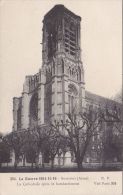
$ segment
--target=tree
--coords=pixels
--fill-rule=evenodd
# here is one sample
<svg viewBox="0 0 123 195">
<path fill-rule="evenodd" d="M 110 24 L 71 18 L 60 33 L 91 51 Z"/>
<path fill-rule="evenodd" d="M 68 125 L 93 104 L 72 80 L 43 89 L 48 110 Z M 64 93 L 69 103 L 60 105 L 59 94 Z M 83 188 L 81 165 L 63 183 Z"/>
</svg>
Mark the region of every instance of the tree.
<svg viewBox="0 0 123 195">
<path fill-rule="evenodd" d="M 31 132 L 35 138 L 37 146 L 37 152 L 38 156 L 41 151 L 42 156 L 42 167 L 44 167 L 45 154 L 46 154 L 47 147 L 47 143 L 50 143 L 48 142 L 49 140 L 49 128 L 46 126 L 44 126 L 40 127 L 42 126 L 39 126 L 35 127 L 35 128 L 31 130 Z"/>
<path fill-rule="evenodd" d="M 26 139 L 23 150 L 24 154 L 26 158 L 27 162 L 31 163 L 31 167 L 33 168 L 33 164 L 36 163 L 36 159 L 37 159 L 39 154 L 38 151 L 37 141 L 35 135 L 33 131 L 29 130 L 26 132 L 26 136 L 25 139 Z"/>
<path fill-rule="evenodd" d="M 66 152 L 67 148 L 66 145 L 67 147 L 67 140 L 60 135 L 59 131 L 58 131 L 54 128 L 53 123 L 49 129 L 49 134 L 50 132 L 49 136 L 47 144 L 48 144 L 47 147 L 47 148 L 49 152 L 49 158 L 51 161 L 51 166 L 53 169 L 54 165 L 54 160 L 56 155 L 60 156 L 62 152 L 64 154 Z"/>
<path fill-rule="evenodd" d="M 123 160 L 122 147 L 123 149 L 123 131 L 122 114 L 122 105 L 114 101 L 111 102 L 106 104 L 106 106 L 105 110 L 102 111 L 102 119 L 105 124 L 106 128 L 106 131 L 104 131 L 103 148 L 102 153 L 103 151 L 103 161 L 104 159 L 103 165 L 104 167 L 106 159 L 111 161 L 116 158 L 119 161 Z"/>
<path fill-rule="evenodd" d="M 31 167 L 33 168 L 33 164 L 36 163 L 37 153 L 36 149 L 34 145 L 31 145 L 27 148 L 26 153 L 26 158 L 27 162 L 31 163 Z"/>
<path fill-rule="evenodd" d="M 4 137 L 1 133 L 0 138 L 0 168 L 2 163 L 7 163 L 7 165 L 10 160 L 10 149 L 6 144 L 4 141 Z"/>
<path fill-rule="evenodd" d="M 19 161 L 19 159 L 22 154 L 22 150 L 24 145 L 25 139 L 25 133 L 26 131 L 25 130 L 23 131 L 12 132 L 5 136 L 4 139 L 5 144 L 12 150 L 14 151 L 15 157 L 14 167 L 17 168 L 17 165 Z"/>
<path fill-rule="evenodd" d="M 44 168 L 44 163 L 46 160 L 48 163 L 50 159 L 51 161 L 51 166 L 53 169 L 54 165 L 54 159 L 57 154 L 59 155 L 61 151 L 61 150 L 65 152 L 65 146 L 66 144 L 65 139 L 64 139 L 60 136 L 59 131 L 56 130 L 53 126 L 54 125 L 48 125 L 50 126 L 45 126 L 41 127 L 39 126 L 34 129 L 33 130 L 32 132 L 35 138 L 36 138 L 38 155 L 39 155 L 40 151 L 42 154 L 42 165 Z"/>
<path fill-rule="evenodd" d="M 59 130 L 61 136 L 66 139 L 67 139 L 68 143 L 69 146 L 71 151 L 74 152 L 74 153 L 78 168 L 78 170 L 81 170 L 82 168 L 82 163 L 83 161 L 89 145 L 93 136 L 98 136 L 96 135 L 100 134 L 101 129 L 99 127 L 102 122 L 100 113 L 98 111 L 92 110 L 91 109 L 86 112 L 82 112 L 78 114 L 75 113 L 75 112 L 67 114 L 68 119 L 65 122 L 65 124 L 62 120 L 60 126 L 59 124 L 59 129 L 61 128 L 63 130 Z M 57 129 L 57 128 L 58 125 L 54 127 Z"/>
</svg>

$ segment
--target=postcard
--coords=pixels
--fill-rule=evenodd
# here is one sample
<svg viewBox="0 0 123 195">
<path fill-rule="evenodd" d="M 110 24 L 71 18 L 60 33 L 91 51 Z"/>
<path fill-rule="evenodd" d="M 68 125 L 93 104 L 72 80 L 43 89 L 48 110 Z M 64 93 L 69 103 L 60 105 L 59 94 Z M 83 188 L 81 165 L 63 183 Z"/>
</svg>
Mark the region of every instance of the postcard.
<svg viewBox="0 0 123 195">
<path fill-rule="evenodd" d="M 0 105 L 1 114 L 0 123 L 0 195 L 32 195 L 36 194 L 51 195 L 59 194 L 72 195 L 119 195 L 123 194 L 123 111 L 122 85 L 122 0 L 77 0 L 51 0 L 0 0 L 0 43 L 1 47 L 0 52 L 0 84 L 1 88 Z"/>
</svg>

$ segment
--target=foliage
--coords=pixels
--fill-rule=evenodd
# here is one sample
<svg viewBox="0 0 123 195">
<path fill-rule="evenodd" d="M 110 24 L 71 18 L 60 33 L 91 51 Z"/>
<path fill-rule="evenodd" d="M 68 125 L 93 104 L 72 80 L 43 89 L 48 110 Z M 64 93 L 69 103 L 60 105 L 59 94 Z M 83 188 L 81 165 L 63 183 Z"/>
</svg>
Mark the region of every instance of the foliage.
<svg viewBox="0 0 123 195">
<path fill-rule="evenodd" d="M 2 134 L 0 136 L 0 166 L 2 162 L 3 163 L 8 163 L 10 160 L 10 149 L 9 148 L 4 141 Z"/>
<path fill-rule="evenodd" d="M 26 131 L 22 131 L 18 132 L 12 132 L 7 135 L 4 137 L 4 141 L 9 148 L 14 151 L 15 157 L 15 162 L 14 164 L 15 168 L 16 168 L 19 161 L 19 158 L 22 154 L 22 150 L 24 146 L 25 139 L 25 135 Z"/>
<path fill-rule="evenodd" d="M 123 115 L 121 107 L 122 107 L 122 105 L 117 103 L 117 106 L 114 102 L 110 105 L 107 104 L 105 109 L 102 113 L 102 119 L 104 124 L 105 122 L 106 130 L 105 132 L 104 130 L 103 141 L 103 160 L 105 164 L 105 161 L 109 161 L 113 162 L 115 158 L 116 159 L 120 162 L 123 160 L 123 150 L 122 152 L 123 144 L 123 139 L 120 138 L 123 138 L 123 126 L 122 115 Z"/>
</svg>

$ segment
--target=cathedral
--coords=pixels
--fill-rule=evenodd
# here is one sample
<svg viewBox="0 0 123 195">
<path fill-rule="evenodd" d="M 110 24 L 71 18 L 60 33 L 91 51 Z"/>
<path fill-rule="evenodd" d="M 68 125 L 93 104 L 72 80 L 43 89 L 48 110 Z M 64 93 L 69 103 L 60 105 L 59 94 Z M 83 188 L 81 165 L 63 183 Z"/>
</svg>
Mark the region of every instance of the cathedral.
<svg viewBox="0 0 123 195">
<path fill-rule="evenodd" d="M 66 121 L 66 114 L 70 112 L 75 108 L 77 112 L 81 111 L 92 106 L 95 108 L 105 105 L 105 101 L 110 101 L 100 96 L 91 93 L 85 90 L 84 67 L 81 56 L 81 17 L 75 14 L 62 5 L 55 5 L 44 17 L 43 22 L 43 26 L 42 33 L 43 31 L 42 46 L 42 66 L 38 73 L 34 75 L 30 75 L 26 76 L 21 97 L 13 97 L 13 131 L 17 131 L 25 129 L 32 129 L 38 126 L 46 125 L 55 120 L 60 121 Z"/>
<path fill-rule="evenodd" d="M 61 120 L 65 120 L 65 114 L 72 110 L 74 106 L 75 107 L 80 110 L 86 106 L 85 86 L 83 65 L 81 57 L 80 34 L 80 28 L 81 18 L 70 11 L 62 5 L 57 5 L 49 11 L 44 17 L 43 24 L 42 56 L 42 66 L 37 74 L 33 75 L 26 76 L 23 88 L 22 97 L 13 97 L 13 119 L 14 117 L 13 131 L 16 131 L 20 129 L 25 129 L 32 128 L 38 125 L 42 125 L 54 120 L 54 119 Z"/>
</svg>

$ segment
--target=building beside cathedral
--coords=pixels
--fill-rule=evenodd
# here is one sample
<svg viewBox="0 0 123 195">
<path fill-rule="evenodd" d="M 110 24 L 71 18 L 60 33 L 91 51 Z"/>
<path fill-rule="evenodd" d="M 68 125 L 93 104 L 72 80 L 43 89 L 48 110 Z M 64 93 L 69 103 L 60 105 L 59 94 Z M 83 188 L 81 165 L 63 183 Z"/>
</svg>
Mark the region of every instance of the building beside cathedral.
<svg viewBox="0 0 123 195">
<path fill-rule="evenodd" d="M 43 24 L 42 57 L 42 66 L 38 73 L 34 75 L 30 75 L 26 76 L 23 88 L 22 97 L 13 97 L 13 131 L 17 131 L 25 129 L 32 129 L 37 126 L 45 125 L 55 120 L 59 121 L 63 120 L 64 122 L 66 119 L 66 114 L 70 112 L 75 108 L 79 112 L 92 106 L 97 109 L 100 105 L 105 106 L 106 101 L 113 102 L 102 97 L 91 93 L 85 90 L 84 70 L 84 66 L 82 60 L 81 49 L 82 49 L 80 44 L 81 40 L 81 17 L 75 14 L 62 5 L 56 5 L 45 15 L 43 20 Z M 92 151 L 96 147 L 100 147 L 100 145 L 92 145 Z M 90 161 L 89 157 L 87 157 L 86 162 Z"/>
</svg>

